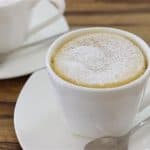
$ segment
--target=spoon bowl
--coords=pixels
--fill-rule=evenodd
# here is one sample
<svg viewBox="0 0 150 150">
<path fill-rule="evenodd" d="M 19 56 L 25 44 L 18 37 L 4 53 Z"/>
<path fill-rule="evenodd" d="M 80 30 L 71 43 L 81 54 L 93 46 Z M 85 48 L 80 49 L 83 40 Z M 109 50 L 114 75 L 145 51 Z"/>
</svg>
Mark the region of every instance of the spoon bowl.
<svg viewBox="0 0 150 150">
<path fill-rule="evenodd" d="M 137 123 L 136 121 L 132 129 L 126 134 L 122 136 L 118 137 L 104 137 L 98 138 L 90 142 L 85 145 L 84 150 L 128 150 L 128 145 L 131 134 L 132 135 L 138 130 L 144 126 L 149 124 L 150 122 L 150 106 L 149 106 L 143 110 L 140 114 L 140 116 L 141 117 L 137 118 Z"/>
</svg>

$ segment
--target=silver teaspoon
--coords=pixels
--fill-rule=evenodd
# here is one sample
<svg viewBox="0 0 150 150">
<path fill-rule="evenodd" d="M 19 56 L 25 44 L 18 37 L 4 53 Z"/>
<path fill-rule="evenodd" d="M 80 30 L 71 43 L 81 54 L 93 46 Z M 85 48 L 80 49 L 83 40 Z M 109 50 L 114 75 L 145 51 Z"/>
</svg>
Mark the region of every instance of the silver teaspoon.
<svg viewBox="0 0 150 150">
<path fill-rule="evenodd" d="M 144 126 L 149 124 L 150 122 L 150 106 L 148 106 L 148 107 L 144 109 L 141 113 L 140 112 L 138 117 L 137 115 L 137 118 L 133 127 L 128 133 L 123 136 L 119 137 L 104 137 L 98 138 L 90 142 L 85 145 L 84 150 L 128 150 L 128 143 L 130 136 L 134 134 L 137 130 Z"/>
</svg>

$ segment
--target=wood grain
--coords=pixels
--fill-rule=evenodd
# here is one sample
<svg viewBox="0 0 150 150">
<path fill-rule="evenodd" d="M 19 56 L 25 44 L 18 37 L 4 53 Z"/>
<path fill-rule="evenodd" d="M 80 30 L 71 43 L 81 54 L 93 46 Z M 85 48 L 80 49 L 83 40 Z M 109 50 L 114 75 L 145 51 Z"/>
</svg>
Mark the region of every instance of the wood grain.
<svg viewBox="0 0 150 150">
<path fill-rule="evenodd" d="M 105 26 L 118 28 L 126 30 L 134 33 L 140 36 L 145 40 L 148 42 L 150 42 L 150 13 L 150 2 L 149 0 L 141 1 L 136 0 L 136 1 L 132 0 L 128 1 L 120 0 L 113 0 L 113 2 L 110 0 L 102 0 L 104 1 L 98 0 L 86 0 L 88 1 L 82 0 L 67 0 L 67 8 L 65 14 L 68 21 L 71 26 L 78 26 L 82 27 L 89 26 Z"/>
<path fill-rule="evenodd" d="M 0 118 L 12 118 L 13 116 L 14 111 L 15 103 L 1 102 L 0 103 Z"/>
<path fill-rule="evenodd" d="M 141 3 L 150 2 L 150 0 L 66 0 L 67 5 L 70 6 L 70 3 L 88 3 L 90 5 L 92 3 L 105 2 L 106 2 L 113 3 L 111 2 L 117 3 L 115 2 L 124 3 L 129 3 L 127 4 L 134 3 L 138 3 L 136 2 Z"/>
<path fill-rule="evenodd" d="M 124 13 L 139 12 L 137 13 L 144 12 L 149 12 L 150 10 L 150 3 L 121 3 L 119 2 L 115 3 L 103 2 L 99 1 L 93 2 L 89 0 L 91 2 L 87 2 L 83 0 L 80 2 L 78 2 L 74 0 L 68 0 L 68 4 L 69 3 L 66 8 L 66 12 L 71 14 L 72 13 L 76 13 L 78 14 L 82 12 L 82 13 L 86 14 L 88 12 L 95 13 L 111 13 L 115 12 L 119 14 L 120 13 Z"/>
<path fill-rule="evenodd" d="M 10 143 L 4 142 L 0 142 L 0 150 L 21 150 L 21 148 L 18 143 Z"/>
<path fill-rule="evenodd" d="M 65 15 L 70 25 L 73 26 L 83 27 L 88 26 L 107 26 L 114 27 L 127 30 L 131 32 L 135 33 L 142 37 L 145 40 L 150 43 L 150 0 L 66 0 L 67 5 Z M 0 80 L 0 150 L 22 150 L 18 143 L 17 138 L 15 134 L 13 120 L 13 116 L 15 104 L 18 96 L 24 84 L 29 76 L 19 78 L 6 80 Z"/>
<path fill-rule="evenodd" d="M 17 79 L 1 80 L 0 83 L 0 102 L 16 102 L 16 98 L 17 98 L 19 93 L 20 93 L 21 88 L 24 84 L 28 77 L 28 76 L 24 77 L 18 78 Z"/>
<path fill-rule="evenodd" d="M 81 14 L 77 15 L 78 14 L 67 15 L 67 19 L 70 23 L 71 21 L 71 25 L 84 25 L 82 26 L 90 25 L 92 26 L 97 25 L 102 26 L 119 25 L 126 26 L 133 25 L 131 26 L 137 25 L 135 26 L 146 25 L 150 25 L 150 20 L 146 19 L 150 17 L 150 13 L 142 13 L 120 14 L 102 14 L 100 15 L 96 13 L 94 15 L 90 13 L 86 13 L 86 15 Z M 75 21 L 78 20 L 78 22 Z"/>
<path fill-rule="evenodd" d="M 0 142 L 13 142 L 11 143 L 15 142 L 13 143 L 17 142 L 16 135 L 15 134 L 13 121 L 13 117 L 9 118 L 5 117 L 7 118 L 1 118 L 0 121 L 0 130 L 1 128 L 0 133 Z"/>
</svg>

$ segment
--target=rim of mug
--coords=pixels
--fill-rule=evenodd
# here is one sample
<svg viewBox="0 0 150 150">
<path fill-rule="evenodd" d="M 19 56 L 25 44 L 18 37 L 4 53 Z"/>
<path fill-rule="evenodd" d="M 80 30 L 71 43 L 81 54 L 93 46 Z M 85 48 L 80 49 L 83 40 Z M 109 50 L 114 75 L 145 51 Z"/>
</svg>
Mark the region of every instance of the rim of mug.
<svg viewBox="0 0 150 150">
<path fill-rule="evenodd" d="M 150 77 L 150 49 L 147 43 L 141 38 L 133 33 L 120 29 L 109 27 L 90 27 L 86 28 L 83 28 L 79 29 L 66 33 L 55 40 L 51 46 L 50 46 L 46 55 L 46 67 L 48 71 L 48 72 L 55 81 L 62 85 L 62 86 L 71 88 L 76 90 L 91 91 L 100 91 L 104 92 L 107 91 L 111 91 L 122 90 L 127 88 L 134 87 L 146 79 L 147 75 L 148 76 Z M 69 37 L 74 37 L 81 34 L 82 33 L 86 33 L 90 32 L 91 33 L 93 31 L 104 31 L 119 34 L 128 38 L 137 44 L 143 51 L 146 57 L 147 61 L 147 67 L 144 73 L 138 78 L 126 84 L 122 84 L 124 85 L 108 88 L 95 88 L 82 86 L 74 84 L 65 80 L 55 73 L 50 64 L 52 55 L 55 50 L 60 46 L 57 45 L 60 45 L 64 43 Z"/>
<path fill-rule="evenodd" d="M 15 1 L 9 4 L 0 5 L 0 8 L 7 8 L 15 5 L 24 0 L 15 0 Z"/>
</svg>

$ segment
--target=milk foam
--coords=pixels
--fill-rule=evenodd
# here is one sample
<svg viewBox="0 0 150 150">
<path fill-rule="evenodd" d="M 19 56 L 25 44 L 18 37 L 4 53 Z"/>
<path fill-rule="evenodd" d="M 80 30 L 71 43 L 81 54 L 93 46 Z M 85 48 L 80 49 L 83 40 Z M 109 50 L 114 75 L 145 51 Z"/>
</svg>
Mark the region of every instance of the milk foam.
<svg viewBox="0 0 150 150">
<path fill-rule="evenodd" d="M 92 33 L 77 37 L 68 42 L 61 47 L 56 53 L 53 60 L 54 64 L 53 64 L 55 72 L 66 80 L 74 83 L 75 84 L 92 87 L 104 87 L 119 86 L 119 84 L 124 84 L 136 78 L 144 72 L 146 64 L 145 63 L 145 59 L 143 54 L 139 47 L 132 42 L 128 39 L 122 36 L 110 33 Z"/>
</svg>

